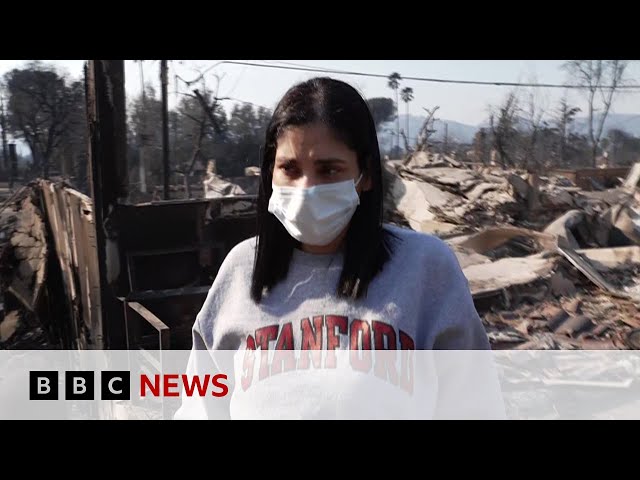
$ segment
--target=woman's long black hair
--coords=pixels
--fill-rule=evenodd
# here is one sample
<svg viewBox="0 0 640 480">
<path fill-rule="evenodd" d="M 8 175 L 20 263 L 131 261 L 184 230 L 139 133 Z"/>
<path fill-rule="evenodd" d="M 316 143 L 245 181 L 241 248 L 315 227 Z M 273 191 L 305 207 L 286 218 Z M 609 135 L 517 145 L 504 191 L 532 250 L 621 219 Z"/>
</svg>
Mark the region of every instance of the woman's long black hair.
<svg viewBox="0 0 640 480">
<path fill-rule="evenodd" d="M 256 303 L 260 302 L 265 292 L 286 277 L 294 248 L 300 243 L 290 236 L 278 219 L 267 210 L 272 190 L 272 179 L 278 138 L 286 127 L 320 123 L 325 125 L 347 146 L 357 153 L 358 164 L 365 177 L 371 177 L 371 190 L 362 192 L 359 205 L 353 216 L 347 233 L 343 266 L 336 293 L 339 297 L 360 298 L 365 295 L 372 279 L 389 259 L 391 254 L 391 233 L 383 229 L 383 201 L 382 168 L 375 124 L 367 103 L 355 88 L 344 82 L 329 78 L 314 78 L 294 86 L 286 93 L 277 106 L 266 132 L 257 208 L 258 238 L 251 289 L 251 297 Z"/>
</svg>

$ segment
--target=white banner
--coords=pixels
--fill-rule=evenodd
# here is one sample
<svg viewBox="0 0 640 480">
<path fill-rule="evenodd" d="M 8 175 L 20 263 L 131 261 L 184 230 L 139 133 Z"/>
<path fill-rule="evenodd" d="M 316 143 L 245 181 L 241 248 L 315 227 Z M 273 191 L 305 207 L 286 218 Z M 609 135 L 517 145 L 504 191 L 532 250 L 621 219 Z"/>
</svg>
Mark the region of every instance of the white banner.
<svg viewBox="0 0 640 480">
<path fill-rule="evenodd" d="M 640 353 L 633 351 L 475 351 L 276 350 L 206 351 L 4 351 L 0 352 L 0 419 L 416 419 L 640 419 Z"/>
</svg>

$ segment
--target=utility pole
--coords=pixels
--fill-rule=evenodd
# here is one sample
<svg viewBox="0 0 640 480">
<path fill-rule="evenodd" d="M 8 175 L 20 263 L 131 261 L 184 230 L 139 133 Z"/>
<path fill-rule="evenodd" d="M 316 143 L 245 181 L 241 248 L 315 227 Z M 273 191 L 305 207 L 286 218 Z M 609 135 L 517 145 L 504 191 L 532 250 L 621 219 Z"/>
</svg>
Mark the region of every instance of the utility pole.
<svg viewBox="0 0 640 480">
<path fill-rule="evenodd" d="M 147 171 L 146 164 L 145 148 L 147 143 L 146 106 L 146 89 L 145 89 L 142 60 L 138 60 L 139 66 L 141 85 L 142 105 L 141 128 L 141 132 L 139 132 L 139 172 L 140 186 L 139 188 L 141 193 L 147 193 L 146 174 Z"/>
<path fill-rule="evenodd" d="M 177 155 L 177 123 L 178 125 L 177 116 L 177 111 L 174 116 L 173 129 L 173 143 L 172 160 L 174 165 L 178 166 Z M 174 103 L 176 110 L 179 104 L 178 99 L 178 76 L 179 75 L 175 74 L 174 81 L 175 82 L 174 87 L 175 91 L 174 96 Z"/>
<path fill-rule="evenodd" d="M 169 156 L 169 137 L 168 114 L 168 73 L 167 60 L 161 60 L 161 71 L 160 75 L 162 88 L 162 132 L 163 154 L 164 184 L 164 199 L 166 200 L 170 199 L 169 189 L 170 181 Z"/>
<path fill-rule="evenodd" d="M 2 130 L 2 139 L 3 161 L 3 166 L 5 171 L 7 171 L 9 167 L 9 154 L 7 144 L 7 139 L 6 135 L 7 129 L 7 120 L 6 113 L 4 105 L 4 96 L 0 94 L 0 127 Z"/>
<path fill-rule="evenodd" d="M 448 144 L 448 123 L 445 123 L 444 138 L 444 149 L 443 153 L 446 155 Z"/>
<path fill-rule="evenodd" d="M 16 144 L 12 143 L 8 145 L 11 167 L 10 173 L 10 177 L 9 188 L 12 192 L 17 175 L 17 159 Z"/>
</svg>

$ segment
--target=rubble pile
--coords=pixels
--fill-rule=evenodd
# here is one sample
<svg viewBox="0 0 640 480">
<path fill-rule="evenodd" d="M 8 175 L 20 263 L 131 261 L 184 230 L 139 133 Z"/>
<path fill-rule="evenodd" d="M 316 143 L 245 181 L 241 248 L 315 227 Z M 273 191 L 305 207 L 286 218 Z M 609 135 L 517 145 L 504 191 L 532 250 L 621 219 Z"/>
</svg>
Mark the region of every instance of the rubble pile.
<svg viewBox="0 0 640 480">
<path fill-rule="evenodd" d="M 587 191 L 576 186 L 567 177 L 482 167 L 474 168 L 445 157 L 433 157 L 419 151 L 402 161 L 386 162 L 386 220 L 426 233 L 438 235 L 450 245 L 457 255 L 494 349 L 640 349 L 640 163 L 634 166 L 615 188 L 605 189 L 594 180 L 594 190 Z"/>
<path fill-rule="evenodd" d="M 38 191 L 33 185 L 27 185 L 18 190 L 0 205 L 0 289 L 3 298 L 0 314 L 0 349 L 21 349 L 54 348 L 46 327 L 40 323 L 37 313 L 38 306 L 41 302 L 47 271 L 48 246 L 46 236 L 46 229 L 41 212 L 37 205 L 39 204 Z"/>
<path fill-rule="evenodd" d="M 216 171 L 215 162 L 210 161 L 207 167 L 206 173 L 203 182 L 205 198 L 217 198 L 230 196 L 257 195 L 260 176 L 260 171 L 259 167 L 249 167 L 245 168 L 245 177 L 240 177 L 226 178 L 220 175 Z"/>
</svg>

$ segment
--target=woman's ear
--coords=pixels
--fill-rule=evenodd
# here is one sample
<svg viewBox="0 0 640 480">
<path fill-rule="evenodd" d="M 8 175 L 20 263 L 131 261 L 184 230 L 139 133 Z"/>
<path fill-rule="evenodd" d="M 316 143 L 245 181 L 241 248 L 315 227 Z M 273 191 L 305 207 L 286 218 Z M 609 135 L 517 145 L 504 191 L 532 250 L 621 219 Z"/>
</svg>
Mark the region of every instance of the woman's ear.
<svg viewBox="0 0 640 480">
<path fill-rule="evenodd" d="M 360 185 L 361 185 L 361 191 L 363 192 L 367 191 L 371 191 L 373 187 L 373 184 L 370 173 L 372 171 L 371 164 L 371 157 L 367 157 L 366 164 L 367 162 L 367 168 L 362 171 L 362 177 Z"/>
<path fill-rule="evenodd" d="M 372 184 L 371 177 L 368 173 L 363 176 L 362 183 L 362 191 L 368 191 L 372 190 Z"/>
</svg>

